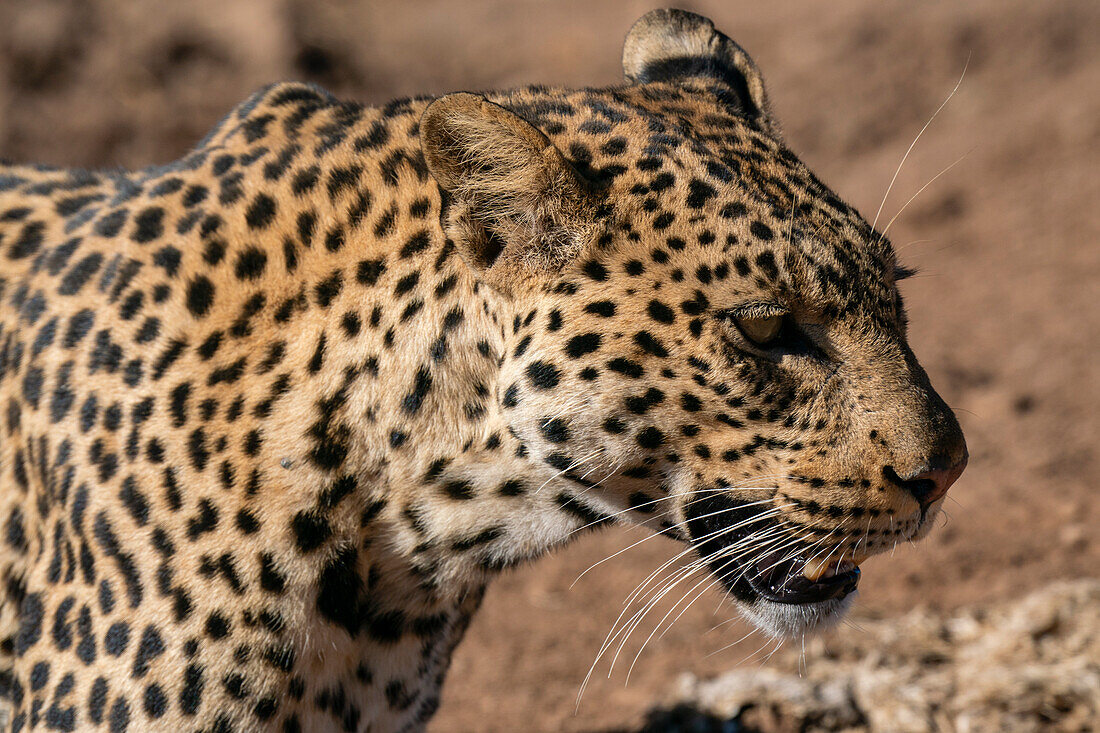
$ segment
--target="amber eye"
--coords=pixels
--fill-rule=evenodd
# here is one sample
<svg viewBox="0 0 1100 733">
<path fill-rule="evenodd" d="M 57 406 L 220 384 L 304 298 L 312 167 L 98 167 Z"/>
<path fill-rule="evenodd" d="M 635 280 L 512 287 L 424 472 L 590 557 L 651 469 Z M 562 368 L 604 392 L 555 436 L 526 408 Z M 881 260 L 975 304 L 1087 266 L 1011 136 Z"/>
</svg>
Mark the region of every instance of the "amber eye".
<svg viewBox="0 0 1100 733">
<path fill-rule="evenodd" d="M 754 344 L 761 347 L 771 346 L 779 337 L 781 333 L 784 319 L 784 315 L 774 315 L 763 317 L 737 317 L 733 319 L 738 328 L 745 337 Z"/>
</svg>

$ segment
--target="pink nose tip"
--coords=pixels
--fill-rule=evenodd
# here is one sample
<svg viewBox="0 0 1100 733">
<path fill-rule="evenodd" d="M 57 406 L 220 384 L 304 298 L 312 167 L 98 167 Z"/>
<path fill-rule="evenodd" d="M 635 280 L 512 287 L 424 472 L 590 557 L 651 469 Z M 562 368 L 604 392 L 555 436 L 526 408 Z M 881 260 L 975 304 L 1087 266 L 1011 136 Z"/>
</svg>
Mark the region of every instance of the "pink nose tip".
<svg viewBox="0 0 1100 733">
<path fill-rule="evenodd" d="M 885 477 L 893 483 L 905 489 L 923 506 L 929 505 L 943 497 L 964 471 L 968 462 L 968 456 L 964 455 L 962 459 L 950 467 L 944 468 L 938 467 L 926 469 L 905 477 L 899 476 L 892 467 L 888 466 L 883 471 Z"/>
</svg>

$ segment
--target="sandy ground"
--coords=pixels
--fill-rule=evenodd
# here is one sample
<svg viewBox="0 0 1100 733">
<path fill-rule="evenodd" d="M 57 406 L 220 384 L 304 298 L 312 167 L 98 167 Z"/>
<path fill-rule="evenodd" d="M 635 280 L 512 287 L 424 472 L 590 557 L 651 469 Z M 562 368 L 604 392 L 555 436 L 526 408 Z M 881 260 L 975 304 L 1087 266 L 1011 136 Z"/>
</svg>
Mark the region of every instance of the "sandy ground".
<svg viewBox="0 0 1100 733">
<path fill-rule="evenodd" d="M 857 615 L 888 618 L 918 606 L 936 610 L 1010 598 L 1057 578 L 1100 577 L 1100 508 L 1098 485 L 1100 280 L 1100 5 L 1090 0 L 1039 3 L 1022 0 L 922 3 L 840 0 L 810 2 L 684 2 L 684 6 L 708 15 L 751 52 L 764 72 L 789 144 L 843 196 L 873 218 L 902 154 L 967 68 L 960 88 L 909 156 L 882 211 L 894 244 L 921 275 L 903 285 L 912 319 L 911 341 L 943 396 L 957 411 L 970 443 L 971 465 L 948 501 L 949 522 L 920 546 L 867 562 Z M 376 103 L 403 94 L 541 83 L 575 86 L 616 84 L 621 40 L 632 20 L 655 4 L 647 1 L 351 2 L 292 0 L 199 0 L 170 3 L 125 0 L 3 0 L 0 10 L 0 157 L 81 166 L 141 166 L 169 161 L 184 152 L 214 121 L 257 86 L 282 78 L 313 79 L 341 95 Z M 732 668 L 761 644 L 754 638 L 709 657 L 744 633 L 738 623 L 710 629 L 731 616 L 714 593 L 702 595 L 664 637 L 649 642 L 627 685 L 622 664 L 608 680 L 603 665 L 574 714 L 577 689 L 630 589 L 678 548 L 660 538 L 644 543 L 573 582 L 585 568 L 642 536 L 612 530 L 499 580 L 457 654 L 433 731 L 620 730 L 636 726 L 682 671 L 704 676 Z M 628 663 L 658 615 L 625 651 Z"/>
</svg>

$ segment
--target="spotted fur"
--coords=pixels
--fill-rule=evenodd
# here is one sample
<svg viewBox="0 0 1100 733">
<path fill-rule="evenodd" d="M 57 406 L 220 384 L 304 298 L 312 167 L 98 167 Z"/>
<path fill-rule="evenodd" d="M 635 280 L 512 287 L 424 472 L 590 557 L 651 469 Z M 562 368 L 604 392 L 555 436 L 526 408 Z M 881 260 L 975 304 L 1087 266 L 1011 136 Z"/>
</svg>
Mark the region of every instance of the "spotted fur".
<svg viewBox="0 0 1100 733">
<path fill-rule="evenodd" d="M 132 173 L 0 167 L 0 663 L 4 711 L 12 730 L 419 731 L 435 710 L 450 657 L 493 575 L 611 520 L 642 523 L 707 550 L 707 535 L 766 508 L 787 537 L 859 560 L 925 531 L 940 502 L 926 502 L 911 477 L 935 465 L 958 465 L 966 452 L 958 426 L 907 347 L 895 256 L 889 244 L 782 145 L 756 68 L 742 50 L 698 15 L 660 10 L 640 21 L 626 41 L 626 85 L 579 91 L 533 87 L 502 93 L 396 100 L 378 109 L 337 100 L 316 87 L 287 83 L 264 89 L 235 109 L 190 154 L 172 165 Z M 779 348 L 757 348 L 736 328 L 736 313 L 781 308 L 792 330 Z M 730 590 L 761 623 L 785 629 L 796 622 L 768 620 L 768 604 L 734 583 Z"/>
</svg>

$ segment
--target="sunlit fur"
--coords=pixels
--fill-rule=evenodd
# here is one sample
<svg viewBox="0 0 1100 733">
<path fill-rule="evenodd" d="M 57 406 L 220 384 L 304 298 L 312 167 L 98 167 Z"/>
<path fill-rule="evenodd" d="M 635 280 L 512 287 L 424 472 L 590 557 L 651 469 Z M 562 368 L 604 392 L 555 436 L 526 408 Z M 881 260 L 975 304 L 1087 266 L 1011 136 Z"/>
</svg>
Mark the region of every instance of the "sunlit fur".
<svg viewBox="0 0 1100 733">
<path fill-rule="evenodd" d="M 934 464 L 960 465 L 966 449 L 959 428 L 907 345 L 896 258 L 888 241 L 817 179 L 781 142 L 758 70 L 744 51 L 697 15 L 660 11 L 645 17 L 626 40 L 626 84 L 591 91 L 531 87 L 509 92 L 398 100 L 378 109 L 341 101 L 312 86 L 285 83 L 262 90 L 230 113 L 193 152 L 172 165 L 129 173 L 0 166 L 0 705 L 18 727 L 187 731 L 421 730 L 436 709 L 450 657 L 494 575 L 612 521 L 637 524 L 683 542 L 683 552 L 639 585 L 632 610 L 722 587 L 767 634 L 792 636 L 838 618 L 850 601 L 780 609 L 737 585 L 758 563 L 805 555 L 857 562 L 925 531 L 943 499 L 922 507 L 912 490 L 886 477 L 914 475 Z M 743 339 L 729 313 L 755 307 L 787 314 L 786 342 L 764 351 Z M 608 637 L 614 655 L 645 617 L 630 610 Z"/>
</svg>

